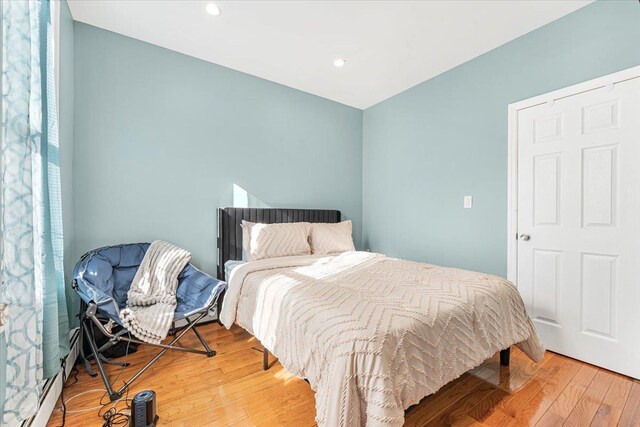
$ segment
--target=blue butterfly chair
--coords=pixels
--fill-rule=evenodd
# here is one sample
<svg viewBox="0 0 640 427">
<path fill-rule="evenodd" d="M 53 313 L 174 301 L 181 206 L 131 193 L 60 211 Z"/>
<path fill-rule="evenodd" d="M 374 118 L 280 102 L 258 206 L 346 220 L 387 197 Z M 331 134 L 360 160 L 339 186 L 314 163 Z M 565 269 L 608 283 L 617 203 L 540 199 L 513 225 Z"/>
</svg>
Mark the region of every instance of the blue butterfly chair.
<svg viewBox="0 0 640 427">
<path fill-rule="evenodd" d="M 95 360 L 111 401 L 119 399 L 131 384 L 168 350 L 174 350 L 201 354 L 211 357 L 215 355 L 215 351 L 211 350 L 195 326 L 197 322 L 204 318 L 222 300 L 221 296 L 226 288 L 226 283 L 207 275 L 189 264 L 180 272 L 177 293 L 177 304 L 171 334 L 176 336 L 169 344 L 154 344 L 146 343 L 132 337 L 125 327 L 116 332 L 112 332 L 113 326 L 118 325 L 123 326 L 118 312 L 126 306 L 128 290 L 149 246 L 148 242 L 104 247 L 86 253 L 76 265 L 73 274 L 73 287 L 80 297 L 82 306 L 80 316 L 81 337 L 87 340 L 92 353 L 90 357 Z M 120 342 L 152 345 L 163 349 L 119 389 L 115 391 L 104 369 L 103 363 L 110 363 L 122 366 L 129 366 L 125 364 L 110 362 L 102 353 Z M 186 348 L 175 345 L 189 330 L 193 330 L 205 350 Z M 110 340 L 98 349 L 92 324 Z M 87 357 L 84 363 L 92 377 L 97 375 L 93 372 Z M 176 322 L 185 324 L 176 328 Z"/>
</svg>

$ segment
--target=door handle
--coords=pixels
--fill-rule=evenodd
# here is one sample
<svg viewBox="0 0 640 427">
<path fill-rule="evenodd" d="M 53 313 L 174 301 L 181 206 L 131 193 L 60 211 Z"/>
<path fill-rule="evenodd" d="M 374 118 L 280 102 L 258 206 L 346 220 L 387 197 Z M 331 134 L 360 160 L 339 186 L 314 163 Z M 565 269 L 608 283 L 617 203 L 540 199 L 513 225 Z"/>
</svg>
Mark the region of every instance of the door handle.
<svg viewBox="0 0 640 427">
<path fill-rule="evenodd" d="M 527 234 L 521 234 L 520 237 L 521 240 L 525 241 L 529 241 L 531 238 L 531 236 Z"/>
</svg>

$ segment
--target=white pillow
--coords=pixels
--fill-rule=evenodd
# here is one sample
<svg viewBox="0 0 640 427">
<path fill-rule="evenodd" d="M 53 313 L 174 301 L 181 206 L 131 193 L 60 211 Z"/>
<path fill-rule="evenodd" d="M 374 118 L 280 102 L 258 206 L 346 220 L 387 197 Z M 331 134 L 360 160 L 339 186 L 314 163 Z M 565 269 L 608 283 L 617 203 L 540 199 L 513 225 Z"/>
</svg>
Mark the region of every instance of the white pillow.
<svg viewBox="0 0 640 427">
<path fill-rule="evenodd" d="M 328 254 L 341 252 L 354 251 L 355 248 L 352 237 L 352 223 L 350 219 L 339 223 L 311 223 L 310 241 L 313 254 Z"/>
<path fill-rule="evenodd" d="M 243 248 L 247 257 L 247 261 L 253 261 L 261 259 L 278 257 L 302 255 L 309 255 L 311 251 L 308 239 L 309 238 L 310 224 L 305 222 L 289 223 L 265 224 L 259 223 L 243 222 L 241 225 L 243 232 Z"/>
</svg>

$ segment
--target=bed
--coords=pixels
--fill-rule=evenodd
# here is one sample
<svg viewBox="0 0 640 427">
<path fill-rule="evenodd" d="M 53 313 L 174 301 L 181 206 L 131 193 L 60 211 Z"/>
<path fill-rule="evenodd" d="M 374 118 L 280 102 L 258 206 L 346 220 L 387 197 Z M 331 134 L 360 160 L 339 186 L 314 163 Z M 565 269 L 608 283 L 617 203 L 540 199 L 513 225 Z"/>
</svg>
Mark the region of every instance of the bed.
<svg viewBox="0 0 640 427">
<path fill-rule="evenodd" d="M 491 275 L 391 258 L 375 253 L 350 251 L 331 255 L 306 255 L 263 259 L 239 264 L 232 271 L 220 314 L 220 322 L 229 329 L 234 322 L 254 335 L 291 373 L 307 380 L 316 394 L 316 420 L 319 426 L 401 426 L 406 409 L 500 351 L 504 359 L 508 354 L 504 350 L 515 344 L 534 361 L 542 360 L 544 352 L 517 290 L 509 281 Z M 339 211 L 225 208 L 218 210 L 218 275 L 224 275 L 224 264 L 229 260 L 242 260 L 242 221 L 273 223 L 286 222 L 318 222 L 337 223 L 342 218 Z"/>
</svg>

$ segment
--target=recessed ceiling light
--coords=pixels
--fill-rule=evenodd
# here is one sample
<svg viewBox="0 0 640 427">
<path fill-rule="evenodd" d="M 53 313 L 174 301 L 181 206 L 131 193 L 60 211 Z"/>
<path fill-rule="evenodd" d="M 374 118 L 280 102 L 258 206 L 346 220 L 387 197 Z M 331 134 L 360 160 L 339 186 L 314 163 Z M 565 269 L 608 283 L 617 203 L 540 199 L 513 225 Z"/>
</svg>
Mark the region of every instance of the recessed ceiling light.
<svg viewBox="0 0 640 427">
<path fill-rule="evenodd" d="M 216 4 L 212 3 L 208 3 L 205 8 L 206 12 L 213 16 L 217 16 L 221 14 L 221 10 L 220 9 Z"/>
<path fill-rule="evenodd" d="M 341 58 L 334 60 L 334 65 L 337 67 L 342 67 L 346 64 L 346 60 Z"/>
</svg>

